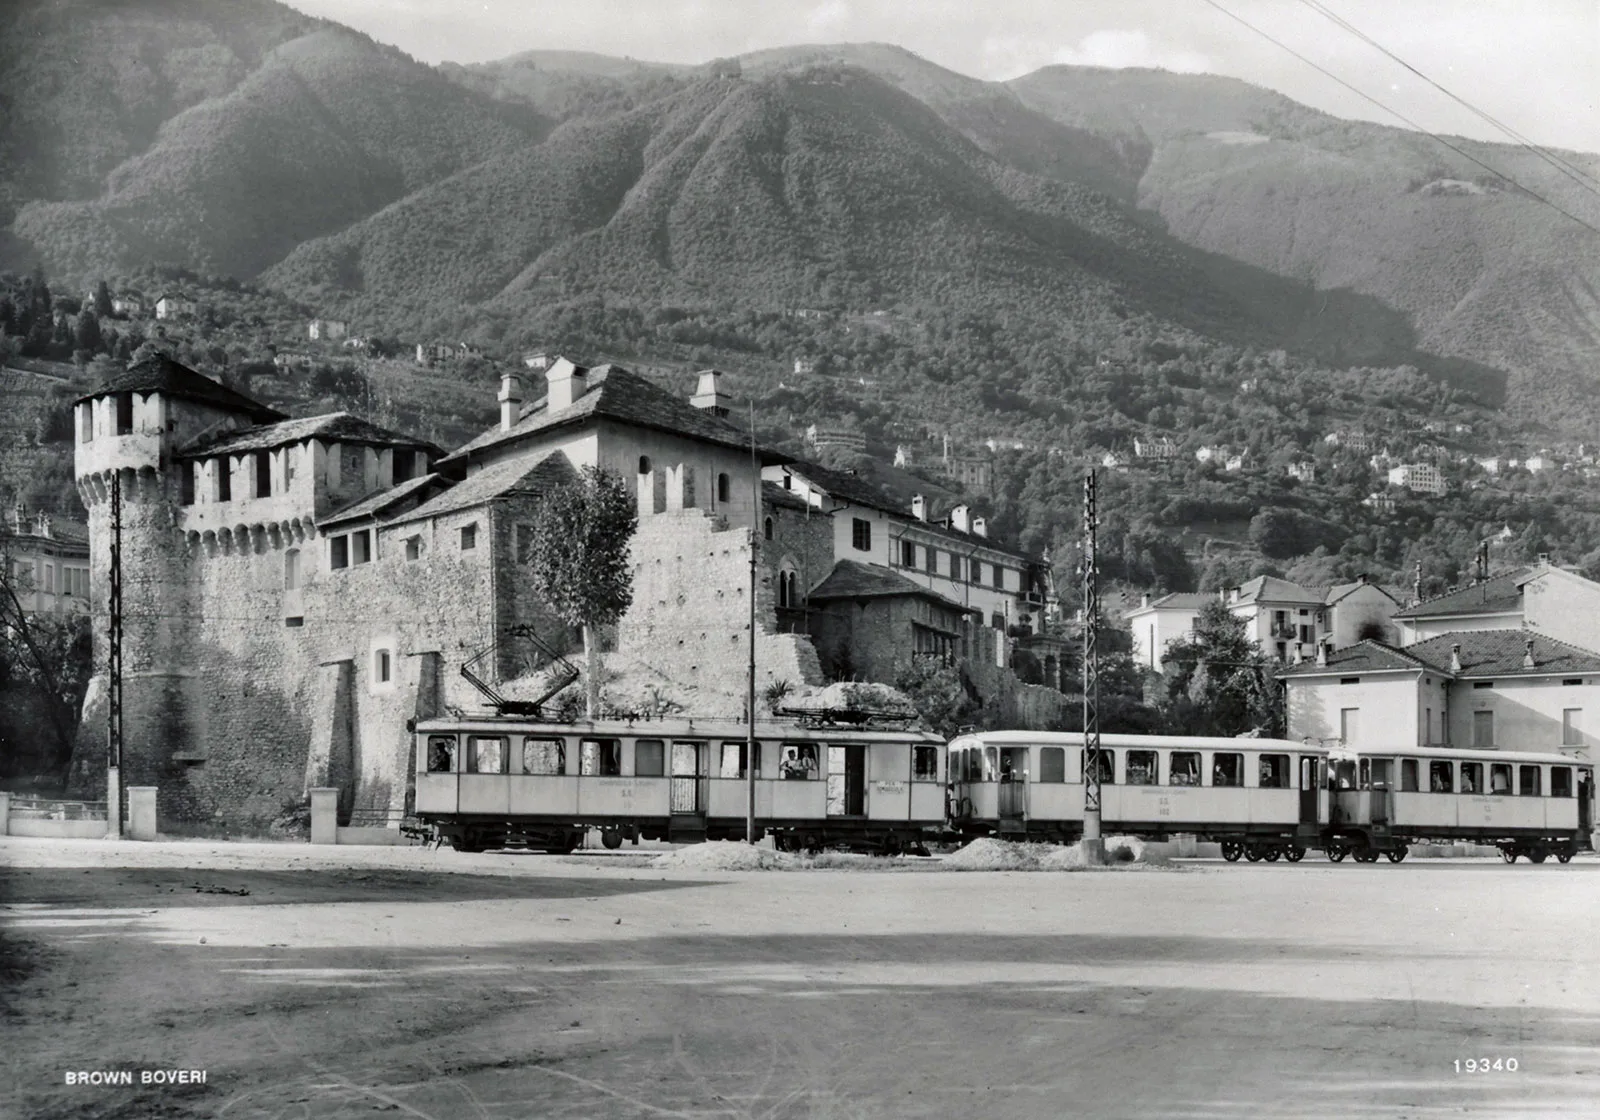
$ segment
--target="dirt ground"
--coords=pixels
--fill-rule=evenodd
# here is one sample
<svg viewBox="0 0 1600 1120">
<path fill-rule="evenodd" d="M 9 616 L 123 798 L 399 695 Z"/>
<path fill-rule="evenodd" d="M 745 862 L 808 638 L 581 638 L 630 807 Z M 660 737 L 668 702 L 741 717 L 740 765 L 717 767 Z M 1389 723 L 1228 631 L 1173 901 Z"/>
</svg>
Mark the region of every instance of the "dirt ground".
<svg viewBox="0 0 1600 1120">
<path fill-rule="evenodd" d="M 1600 1116 L 1600 860 L 1509 866 L 1484 860 L 1412 861 L 1396 866 L 1185 863 L 1135 872 L 1012 873 L 918 870 L 664 871 L 639 854 L 565 857 L 275 845 L 39 841 L 0 838 L 0 1113 L 22 1117 L 501 1118 L 1218 1117 Z M 139 1085 L 143 1070 L 204 1069 L 205 1084 Z M 135 1085 L 66 1085 L 68 1072 L 130 1070 Z M 1489 1073 L 1465 1073 L 1466 1060 L 1488 1060 Z"/>
</svg>

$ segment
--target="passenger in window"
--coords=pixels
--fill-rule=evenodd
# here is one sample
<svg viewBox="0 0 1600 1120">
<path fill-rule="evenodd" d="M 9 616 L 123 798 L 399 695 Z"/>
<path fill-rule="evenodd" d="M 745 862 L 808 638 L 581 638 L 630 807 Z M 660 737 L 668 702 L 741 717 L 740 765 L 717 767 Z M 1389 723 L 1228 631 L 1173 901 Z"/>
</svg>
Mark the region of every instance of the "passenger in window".
<svg viewBox="0 0 1600 1120">
<path fill-rule="evenodd" d="M 448 741 L 436 740 L 431 744 L 428 768 L 429 773 L 446 773 L 453 771 L 453 746 Z"/>
<path fill-rule="evenodd" d="M 817 767 L 814 747 L 807 745 L 785 747 L 785 755 L 780 767 L 785 779 L 798 779 L 803 780 L 812 778 L 815 774 Z"/>
</svg>

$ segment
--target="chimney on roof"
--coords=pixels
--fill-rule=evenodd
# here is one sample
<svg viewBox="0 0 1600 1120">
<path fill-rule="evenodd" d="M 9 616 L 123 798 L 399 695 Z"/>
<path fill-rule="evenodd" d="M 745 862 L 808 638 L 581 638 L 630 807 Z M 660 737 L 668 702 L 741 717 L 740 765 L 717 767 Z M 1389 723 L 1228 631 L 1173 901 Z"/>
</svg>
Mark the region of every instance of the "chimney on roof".
<svg viewBox="0 0 1600 1120">
<path fill-rule="evenodd" d="M 1528 638 L 1525 644 L 1525 652 L 1522 664 L 1523 668 L 1528 669 L 1536 668 L 1536 662 L 1534 654 L 1534 639 Z"/>
<path fill-rule="evenodd" d="M 1326 667 L 1328 663 L 1328 645 L 1324 642 L 1318 642 L 1316 646 L 1316 665 Z M 1297 657 L 1299 656 L 1297 646 Z"/>
<path fill-rule="evenodd" d="M 1296 665 L 1300 665 L 1304 663 L 1303 647 L 1296 642 L 1292 659 L 1292 664 Z"/>
<path fill-rule="evenodd" d="M 1150 597 L 1148 593 L 1143 593 L 1141 596 L 1141 610 L 1150 607 Z"/>
<path fill-rule="evenodd" d="M 500 426 L 502 430 L 508 430 L 514 426 L 520 417 L 520 412 L 523 396 L 521 381 L 517 374 L 508 372 L 502 376 L 498 399 L 500 406 Z"/>
<path fill-rule="evenodd" d="M 917 494 L 913 496 L 911 503 L 911 510 L 913 517 L 920 521 L 927 521 L 927 508 L 925 496 L 921 494 Z"/>
<path fill-rule="evenodd" d="M 987 528 L 986 519 L 982 517 L 972 519 L 971 530 L 974 535 L 987 539 Z"/>
<path fill-rule="evenodd" d="M 48 538 L 52 536 L 52 521 L 49 514 L 41 511 L 36 517 L 35 526 L 35 534 L 41 537 Z"/>
<path fill-rule="evenodd" d="M 967 505 L 961 504 L 953 508 L 950 515 L 952 527 L 958 531 L 965 533 L 970 531 L 970 510 Z"/>
<path fill-rule="evenodd" d="M 1541 566 L 1549 566 L 1550 560 L 1548 553 L 1540 553 L 1538 556 L 1538 561 Z"/>
<path fill-rule="evenodd" d="M 18 499 L 14 504 L 11 513 L 12 531 L 19 534 L 24 531 L 24 526 L 26 515 L 26 507 L 22 500 Z"/>
<path fill-rule="evenodd" d="M 1462 671 L 1462 664 L 1460 655 L 1461 647 L 1459 643 L 1454 643 L 1451 648 L 1451 672 L 1458 673 Z"/>
<path fill-rule="evenodd" d="M 577 366 L 566 358 L 560 358 L 546 370 L 548 389 L 546 416 L 567 408 L 585 392 L 587 383 L 587 370 Z"/>
<path fill-rule="evenodd" d="M 708 369 L 699 372 L 696 392 L 690 399 L 691 406 L 708 411 L 717 416 L 727 416 L 733 399 L 721 390 L 720 385 L 721 372 L 714 369 Z"/>
<path fill-rule="evenodd" d="M 1358 575 L 1358 584 L 1363 585 L 1368 584 L 1368 576 L 1365 572 Z"/>
</svg>

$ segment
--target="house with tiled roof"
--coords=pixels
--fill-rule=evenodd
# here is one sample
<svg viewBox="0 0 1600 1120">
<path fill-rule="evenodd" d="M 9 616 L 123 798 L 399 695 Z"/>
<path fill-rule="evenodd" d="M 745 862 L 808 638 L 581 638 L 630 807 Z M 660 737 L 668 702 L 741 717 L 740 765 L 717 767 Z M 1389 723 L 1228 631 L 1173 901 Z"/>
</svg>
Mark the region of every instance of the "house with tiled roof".
<svg viewBox="0 0 1600 1120">
<path fill-rule="evenodd" d="M 1513 751 L 1564 751 L 1586 759 L 1600 740 L 1600 653 L 1523 630 L 1452 631 L 1404 648 L 1368 640 L 1338 651 L 1321 647 L 1315 658 L 1289 667 L 1279 674 L 1285 685 L 1289 736 L 1369 748 L 1440 745 Z"/>
<path fill-rule="evenodd" d="M 42 512 L 30 512 L 19 500 L 0 524 L 0 561 L 6 565 L 8 578 L 21 610 L 27 614 L 57 614 L 89 611 L 89 552 L 87 527 L 80 522 Z"/>
<path fill-rule="evenodd" d="M 810 631 L 823 665 L 832 669 L 832 675 L 848 679 L 893 680 L 897 665 L 909 655 L 934 657 L 950 665 L 970 655 L 963 647 L 973 632 L 963 622 L 977 611 L 893 570 L 852 560 L 839 560 L 824 580 L 809 591 Z"/>
<path fill-rule="evenodd" d="M 1130 628 L 1133 656 L 1136 663 L 1159 672 L 1167 650 L 1174 643 L 1191 638 L 1201 609 L 1208 603 L 1219 601 L 1217 593 L 1173 592 L 1153 598 L 1147 594 L 1142 596 L 1139 606 L 1128 611 L 1124 616 Z"/>
</svg>

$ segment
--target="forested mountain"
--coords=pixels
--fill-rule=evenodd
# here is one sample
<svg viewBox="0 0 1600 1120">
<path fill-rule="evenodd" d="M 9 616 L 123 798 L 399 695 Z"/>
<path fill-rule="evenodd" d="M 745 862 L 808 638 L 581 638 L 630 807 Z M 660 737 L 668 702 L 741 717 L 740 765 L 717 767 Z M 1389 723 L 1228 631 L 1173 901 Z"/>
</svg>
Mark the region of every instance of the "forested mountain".
<svg viewBox="0 0 1600 1120">
<path fill-rule="evenodd" d="M 1185 461 L 1150 485 L 1111 483 L 1128 521 L 1118 532 L 1128 578 L 1178 587 L 1205 576 L 1208 532 L 1262 560 L 1349 573 L 1366 556 L 1382 577 L 1512 520 L 1522 553 L 1542 541 L 1580 557 L 1600 544 L 1600 521 L 1555 525 L 1560 487 L 1459 498 L 1436 529 L 1421 509 L 1381 515 L 1360 503 L 1384 478 L 1357 455 L 1330 456 L 1321 438 L 1336 427 L 1363 429 L 1398 454 L 1444 460 L 1592 437 L 1600 423 L 1600 239 L 1527 192 L 1600 224 L 1595 197 L 1517 147 L 1451 141 L 1513 182 L 1414 132 L 1337 119 L 1230 78 L 1053 66 L 1007 83 L 977 81 L 890 45 L 798 46 L 687 66 L 535 50 L 483 65 L 430 67 L 354 32 L 265 0 L 23 0 L 0 9 L 0 255 L 0 328 L 35 356 L 112 355 L 143 341 L 135 319 L 97 350 L 80 301 L 40 299 L 130 277 L 150 297 L 158 276 L 218 294 L 180 344 L 264 381 L 282 315 L 256 299 L 350 320 L 353 331 L 399 343 L 466 339 L 502 362 L 533 346 L 669 372 L 714 364 L 759 405 L 764 439 L 782 441 L 813 421 L 855 425 L 880 449 L 1027 445 L 998 460 L 992 523 L 1034 549 L 1071 535 L 1074 472 L 1140 437 L 1170 435 Z M 1192 459 L 1200 445 L 1224 447 L 1248 466 L 1230 475 Z M 1453 435 L 1445 448 L 1419 449 L 1422 422 Z M 355 393 L 329 365 L 315 396 Z M 1283 472 L 1316 456 L 1318 482 L 1295 483 Z M 1274 512 L 1260 548 L 1246 530 L 1263 510 Z M 1562 153 L 1585 172 L 1600 177 L 1600 157 Z"/>
</svg>

